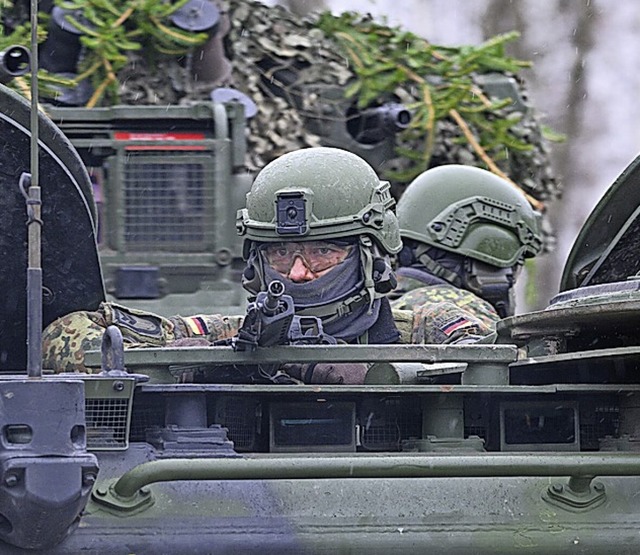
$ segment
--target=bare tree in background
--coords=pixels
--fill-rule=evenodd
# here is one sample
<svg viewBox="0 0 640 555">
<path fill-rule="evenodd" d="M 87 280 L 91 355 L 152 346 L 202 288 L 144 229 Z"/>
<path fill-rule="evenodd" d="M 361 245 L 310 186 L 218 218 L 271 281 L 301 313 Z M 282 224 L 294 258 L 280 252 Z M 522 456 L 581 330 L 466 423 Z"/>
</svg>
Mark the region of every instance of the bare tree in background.
<svg viewBox="0 0 640 555">
<path fill-rule="evenodd" d="M 282 0 L 278 3 L 289 9 L 293 13 L 299 16 L 304 16 L 313 12 L 324 11 L 328 10 L 325 0 Z"/>
<path fill-rule="evenodd" d="M 583 120 L 586 108 L 585 104 L 588 97 L 587 85 L 587 67 L 586 60 L 594 46 L 594 36 L 597 20 L 593 6 L 588 1 L 577 3 L 565 2 L 565 9 L 575 11 L 576 24 L 572 42 L 575 48 L 575 55 L 571 69 L 570 85 L 566 93 L 566 110 L 562 119 L 556 121 L 562 126 L 560 130 L 568 137 L 580 137 L 583 133 Z M 583 181 L 579 176 L 583 171 L 575 151 L 580 148 L 580 143 L 569 140 L 566 144 L 554 151 L 555 166 L 565 185 L 563 196 L 566 202 L 556 202 L 550 207 L 549 218 L 555 229 L 559 229 L 570 219 L 569 214 L 576 207 L 572 200 L 584 194 L 580 189 Z M 560 278 L 559 269 L 563 268 L 565 261 L 561 259 L 562 254 L 556 251 L 555 256 L 541 258 L 536 279 L 537 285 L 541 291 L 552 291 L 557 288 Z M 539 308 L 545 306 L 541 301 Z"/>
<path fill-rule="evenodd" d="M 564 108 L 561 113 L 552 114 L 553 125 L 556 130 L 571 138 L 581 136 L 583 132 L 583 117 L 588 96 L 586 71 L 587 67 L 586 60 L 594 46 L 594 35 L 597 22 L 595 9 L 589 0 L 578 2 L 559 0 L 553 9 L 556 13 L 547 14 L 549 23 L 559 20 L 564 25 L 571 21 L 572 31 L 570 41 L 574 59 L 565 61 L 565 68 L 555 67 L 556 72 L 566 71 L 570 75 L 566 88 L 558 87 L 555 92 L 565 97 L 560 100 L 556 99 L 556 105 Z M 530 20 L 524 12 L 525 4 L 508 0 L 490 0 L 482 21 L 483 35 L 487 37 L 513 30 L 521 32 L 521 40 L 510 45 L 510 54 L 526 60 L 531 57 Z M 535 290 L 545 292 L 532 300 L 532 309 L 545 308 L 549 296 L 557 292 L 565 259 L 564 250 L 556 250 L 545 256 L 541 257 L 536 261 Z M 569 140 L 564 144 L 555 146 L 553 150 L 554 166 L 564 186 L 563 198 L 570 198 L 576 195 L 574 188 L 580 188 L 583 181 L 575 178 L 580 172 L 578 159 L 574 152 L 580 147 L 579 143 Z M 575 204 L 571 202 L 551 202 L 548 207 L 548 220 L 555 231 L 561 230 L 570 219 L 568 211 L 575 211 Z M 524 73 L 532 89 L 547 77 L 539 74 L 546 69 L 534 65 L 533 70 Z"/>
<path fill-rule="evenodd" d="M 522 35 L 526 34 L 527 28 L 527 23 L 522 12 L 522 3 L 515 3 L 511 0 L 490 0 L 481 21 L 483 36 L 486 38 L 499 34 L 515 30 L 519 31 Z M 526 59 L 528 55 L 523 46 L 523 41 L 516 41 L 508 44 L 508 53 L 511 55 L 520 59 Z"/>
</svg>

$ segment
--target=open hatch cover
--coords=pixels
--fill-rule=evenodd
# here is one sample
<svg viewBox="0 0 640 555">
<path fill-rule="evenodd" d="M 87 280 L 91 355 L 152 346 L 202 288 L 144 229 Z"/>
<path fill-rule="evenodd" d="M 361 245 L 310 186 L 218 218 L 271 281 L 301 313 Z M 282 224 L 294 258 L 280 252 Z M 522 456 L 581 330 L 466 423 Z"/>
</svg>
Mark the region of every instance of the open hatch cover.
<svg viewBox="0 0 640 555">
<path fill-rule="evenodd" d="M 624 281 L 640 272 L 640 185 L 640 156 L 637 156 L 614 182 L 590 214 L 578 235 L 566 262 L 560 285 L 560 292 L 576 288 Z"/>
<path fill-rule="evenodd" d="M 96 213 L 89 176 L 79 156 L 60 130 L 44 114 L 39 115 L 39 183 L 41 188 L 42 212 L 43 327 L 62 315 L 77 310 L 95 310 L 105 296 L 96 243 Z M 0 269 L 0 370 L 25 370 L 26 360 L 27 298 L 26 291 L 27 245 L 27 215 L 25 198 L 18 187 L 21 173 L 30 173 L 30 106 L 22 97 L 0 84 L 0 212 L 0 251 L 2 258 Z"/>
</svg>

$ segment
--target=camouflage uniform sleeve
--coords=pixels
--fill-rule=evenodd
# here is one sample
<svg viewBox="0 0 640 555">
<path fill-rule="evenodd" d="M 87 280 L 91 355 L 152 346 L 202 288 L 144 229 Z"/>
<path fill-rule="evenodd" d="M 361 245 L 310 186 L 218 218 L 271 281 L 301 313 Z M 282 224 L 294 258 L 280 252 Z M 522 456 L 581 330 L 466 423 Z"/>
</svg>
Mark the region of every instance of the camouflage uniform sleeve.
<svg viewBox="0 0 640 555">
<path fill-rule="evenodd" d="M 85 355 L 87 351 L 100 351 L 103 333 L 109 325 L 116 325 L 122 333 L 125 348 L 162 346 L 175 339 L 174 324 L 168 319 L 149 312 L 132 309 L 113 303 L 101 303 L 97 311 L 79 311 L 59 318 L 47 326 L 43 332 L 43 367 L 57 372 L 91 372 L 85 365 Z"/>
<path fill-rule="evenodd" d="M 104 332 L 107 326 L 104 316 L 101 312 L 95 312 L 79 311 L 59 318 L 51 323 L 43 330 L 43 368 L 52 370 L 57 373 L 64 372 L 91 372 L 84 364 L 84 358 L 87 351 L 100 349 Z"/>
<path fill-rule="evenodd" d="M 122 333 L 125 348 L 150 347 L 160 347 L 174 341 L 189 338 L 204 338 L 210 342 L 231 337 L 235 335 L 243 320 L 243 316 L 199 315 L 186 317 L 178 316 L 166 318 L 153 313 L 129 308 L 115 303 L 102 303 L 96 312 L 83 311 L 75 312 L 60 318 L 48 325 L 43 333 L 43 366 L 56 372 L 91 372 L 84 363 L 86 351 L 100 351 L 104 330 L 110 325 L 116 325 Z"/>
<path fill-rule="evenodd" d="M 451 303 L 444 302 L 435 304 L 429 304 L 417 307 L 413 312 L 413 322 L 411 336 L 411 343 L 418 344 L 464 344 L 475 343 L 488 337 L 495 331 L 493 326 L 484 322 L 470 313 Z"/>
<path fill-rule="evenodd" d="M 126 347 L 156 347 L 163 346 L 168 342 L 175 339 L 175 331 L 173 322 L 169 319 L 150 312 L 127 307 L 114 303 L 102 303 L 100 310 L 103 314 L 107 325 L 116 325 L 122 333 Z"/>
<path fill-rule="evenodd" d="M 230 338 L 236 335 L 243 321 L 243 316 L 225 316 L 218 314 L 211 315 L 175 316 L 170 319 L 174 327 L 175 339 L 192 338 L 204 338 L 211 342 Z"/>
</svg>

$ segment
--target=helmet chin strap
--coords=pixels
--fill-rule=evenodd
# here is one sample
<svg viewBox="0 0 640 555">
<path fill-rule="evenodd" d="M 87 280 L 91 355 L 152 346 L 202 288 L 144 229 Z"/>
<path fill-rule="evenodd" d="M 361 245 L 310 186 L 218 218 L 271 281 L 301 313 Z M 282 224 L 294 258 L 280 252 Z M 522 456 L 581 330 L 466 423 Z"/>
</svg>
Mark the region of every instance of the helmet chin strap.
<svg viewBox="0 0 640 555">
<path fill-rule="evenodd" d="M 359 248 L 361 265 L 364 271 L 364 288 L 369 299 L 369 311 L 373 310 L 373 303 L 376 297 L 375 283 L 373 277 L 373 244 L 370 238 L 365 236 L 360 236 Z"/>
<path fill-rule="evenodd" d="M 415 257 L 418 262 L 423 265 L 426 270 L 433 275 L 457 287 L 464 287 L 463 281 L 460 275 L 456 272 L 446 268 L 431 257 L 427 252 L 431 247 L 427 245 L 419 245 L 415 250 Z"/>
</svg>

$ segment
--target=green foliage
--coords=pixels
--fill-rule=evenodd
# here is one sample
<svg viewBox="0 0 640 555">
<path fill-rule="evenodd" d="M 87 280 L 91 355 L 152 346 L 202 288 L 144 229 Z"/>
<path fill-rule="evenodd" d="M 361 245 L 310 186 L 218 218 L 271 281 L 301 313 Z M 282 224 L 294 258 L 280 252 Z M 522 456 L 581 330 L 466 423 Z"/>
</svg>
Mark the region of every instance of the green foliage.
<svg viewBox="0 0 640 555">
<path fill-rule="evenodd" d="M 66 17 L 69 23 L 83 32 L 80 39 L 86 50 L 77 77 L 71 81 L 56 79 L 41 70 L 39 74 L 44 81 L 66 86 L 74 86 L 84 79 L 90 78 L 96 91 L 86 106 L 96 106 L 106 94 L 109 99 L 108 103 L 118 103 L 118 72 L 128 64 L 130 53 L 140 51 L 147 57 L 168 55 L 173 56 L 184 54 L 194 47 L 203 44 L 208 38 L 207 33 L 194 33 L 176 28 L 167 21 L 171 15 L 186 4 L 188 0 L 178 0 L 172 3 L 153 0 L 56 0 L 56 4 L 70 13 Z M 10 35 L 3 38 L 3 43 L 29 45 L 29 23 L 16 28 Z M 39 35 L 44 41 L 48 15 L 40 13 L 39 18 Z"/>
<path fill-rule="evenodd" d="M 0 51 L 4 51 L 8 48 L 14 45 L 20 45 L 30 49 L 31 45 L 31 22 L 28 20 L 16 26 L 8 34 L 4 28 L 2 17 L 0 19 Z M 42 69 L 39 73 L 39 80 L 40 89 L 44 91 L 50 91 L 52 86 L 62 86 L 69 87 L 75 85 L 70 80 L 52 75 Z M 6 85 L 12 87 L 27 97 L 30 97 L 30 78 L 28 74 L 14 79 Z M 37 39 L 38 43 L 42 43 L 46 38 L 47 34 L 45 29 L 49 16 L 45 14 L 41 14 L 41 20 L 44 25 L 38 25 L 37 34 Z M 2 2 L 0 14 L 13 8 L 13 2 Z"/>
<path fill-rule="evenodd" d="M 117 72 L 129 63 L 128 53 L 144 49 L 146 56 L 163 55 L 177 55 L 187 52 L 190 48 L 204 43 L 208 37 L 205 33 L 194 33 L 183 31 L 169 25 L 166 21 L 169 16 L 186 4 L 187 0 L 179 0 L 174 3 L 165 3 L 154 0 L 140 0 L 133 2 L 122 0 L 62 0 L 57 3 L 61 7 L 72 12 L 68 17 L 69 22 L 83 32 L 81 40 L 87 51 L 78 80 L 91 77 L 96 91 L 86 106 L 96 105 L 103 94 L 109 93 L 112 102 L 117 102 L 118 90 Z"/>
<path fill-rule="evenodd" d="M 319 17 L 318 26 L 339 44 L 352 66 L 357 80 L 345 91 L 348 97 L 357 99 L 358 106 L 363 107 L 378 102 L 401 89 L 408 92 L 415 101 L 410 107 L 413 112 L 413 119 L 409 129 L 404 132 L 404 138 L 411 142 L 421 138 L 425 148 L 418 150 L 403 149 L 399 154 L 416 162 L 408 171 L 392 177 L 402 180 L 409 180 L 429 166 L 437 122 L 448 118 L 459 126 L 460 136 L 458 140 L 469 142 L 478 157 L 488 166 L 507 157 L 507 150 L 526 151 L 532 148 L 530 144 L 520 138 L 516 130 L 523 114 L 504 110 L 510 100 L 488 98 L 473 79 L 480 74 L 495 72 L 513 74 L 531 64 L 505 56 L 504 46 L 519 37 L 518 33 L 514 32 L 496 36 L 477 46 L 448 47 L 431 44 L 426 40 L 400 28 L 392 28 L 375 23 L 370 17 L 348 12 L 337 16 L 325 12 Z"/>
<path fill-rule="evenodd" d="M 18 44 L 27 47 L 29 46 L 30 40 L 31 26 L 29 21 L 27 21 L 15 28 L 12 33 L 8 33 L 4 26 L 4 14 L 13 10 L 14 8 L 13 3 L 9 0 L 0 0 L 0 51 L 4 51 L 10 46 Z"/>
<path fill-rule="evenodd" d="M 25 23 L 16 28 L 13 33 L 7 36 L 3 36 L 0 32 L 0 51 L 4 51 L 9 47 L 16 44 L 28 47 L 30 43 L 31 26 L 30 23 Z M 39 29 L 39 38 L 41 34 Z"/>
</svg>

